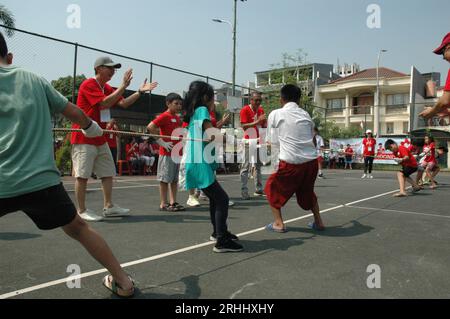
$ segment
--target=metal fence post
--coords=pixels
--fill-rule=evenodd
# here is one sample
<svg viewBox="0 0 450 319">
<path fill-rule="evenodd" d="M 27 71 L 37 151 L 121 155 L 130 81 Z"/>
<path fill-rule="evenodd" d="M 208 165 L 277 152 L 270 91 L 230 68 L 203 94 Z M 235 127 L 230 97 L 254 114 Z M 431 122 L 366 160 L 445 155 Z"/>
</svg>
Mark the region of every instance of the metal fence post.
<svg viewBox="0 0 450 319">
<path fill-rule="evenodd" d="M 149 79 L 149 83 L 152 83 L 153 81 L 153 63 L 150 63 L 150 70 Z M 152 101 L 152 91 L 150 91 L 149 94 L 149 111 L 151 111 Z"/>
<path fill-rule="evenodd" d="M 74 61 L 73 79 L 72 96 L 72 103 L 74 104 L 76 103 L 75 99 L 76 85 L 77 67 L 78 49 L 78 43 L 75 43 Z"/>
</svg>

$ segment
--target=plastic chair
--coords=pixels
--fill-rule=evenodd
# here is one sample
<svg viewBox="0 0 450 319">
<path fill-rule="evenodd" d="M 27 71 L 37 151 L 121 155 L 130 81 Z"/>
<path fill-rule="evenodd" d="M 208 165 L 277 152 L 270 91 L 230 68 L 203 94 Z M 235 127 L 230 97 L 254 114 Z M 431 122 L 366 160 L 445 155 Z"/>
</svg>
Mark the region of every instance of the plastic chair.
<svg viewBox="0 0 450 319">
<path fill-rule="evenodd" d="M 124 160 L 119 160 L 118 165 L 119 172 L 119 176 L 122 176 L 124 172 L 125 173 L 128 173 L 128 175 L 132 175 L 132 172 L 130 168 L 130 163 L 128 161 Z"/>
</svg>

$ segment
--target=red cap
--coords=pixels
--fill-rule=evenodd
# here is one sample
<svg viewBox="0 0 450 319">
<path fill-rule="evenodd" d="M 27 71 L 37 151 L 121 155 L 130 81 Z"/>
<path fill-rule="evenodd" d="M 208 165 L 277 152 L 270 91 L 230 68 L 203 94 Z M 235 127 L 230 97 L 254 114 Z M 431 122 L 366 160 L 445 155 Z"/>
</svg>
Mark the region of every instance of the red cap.
<svg viewBox="0 0 450 319">
<path fill-rule="evenodd" d="M 442 54 L 445 47 L 449 44 L 450 44 L 450 33 L 448 33 L 444 38 L 441 45 L 436 49 L 433 52 L 436 54 L 440 55 Z"/>
</svg>

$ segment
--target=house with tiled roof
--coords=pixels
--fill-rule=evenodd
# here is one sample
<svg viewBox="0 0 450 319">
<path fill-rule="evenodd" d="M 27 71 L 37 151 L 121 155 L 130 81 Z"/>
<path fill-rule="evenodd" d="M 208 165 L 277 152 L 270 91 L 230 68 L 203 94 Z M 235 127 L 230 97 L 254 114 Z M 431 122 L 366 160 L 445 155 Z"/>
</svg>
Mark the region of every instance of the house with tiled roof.
<svg viewBox="0 0 450 319">
<path fill-rule="evenodd" d="M 357 126 L 363 130 L 370 129 L 374 130 L 375 111 L 377 86 L 377 68 L 369 68 L 361 71 L 347 77 L 334 80 L 318 87 L 315 97 L 315 104 L 326 109 L 327 120 L 331 120 L 341 127 Z M 379 132 L 375 132 L 378 136 L 406 134 L 411 130 L 410 121 L 411 75 L 384 67 L 380 67 L 378 80 L 380 91 L 379 120 Z"/>
</svg>

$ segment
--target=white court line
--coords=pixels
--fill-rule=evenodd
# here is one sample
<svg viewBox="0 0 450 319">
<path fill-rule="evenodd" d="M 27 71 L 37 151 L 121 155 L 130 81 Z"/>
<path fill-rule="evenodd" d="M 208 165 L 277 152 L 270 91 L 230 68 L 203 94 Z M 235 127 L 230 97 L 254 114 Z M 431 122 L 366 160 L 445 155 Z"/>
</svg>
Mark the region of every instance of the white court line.
<svg viewBox="0 0 450 319">
<path fill-rule="evenodd" d="M 155 179 L 122 179 L 124 180 L 114 178 L 114 182 L 119 182 L 117 183 L 124 182 L 124 183 L 131 182 L 159 182 Z M 75 185 L 76 182 L 74 181 L 62 181 L 64 185 Z M 101 180 L 89 180 L 89 183 L 87 184 L 101 184 Z"/>
<path fill-rule="evenodd" d="M 406 214 L 417 215 L 434 217 L 449 218 L 450 218 L 450 216 L 439 215 L 435 214 L 430 214 L 414 212 L 397 210 L 386 209 L 374 208 L 369 207 L 353 206 L 348 206 L 346 207 L 352 208 L 368 210 L 373 210 L 383 212 L 390 212 Z"/>
<path fill-rule="evenodd" d="M 138 188 L 155 187 L 159 187 L 159 185 L 137 185 L 135 186 L 123 186 L 113 187 L 113 189 L 123 189 Z M 87 189 L 87 191 L 97 191 L 104 190 L 101 188 L 90 188 L 92 189 Z M 76 190 L 65 190 L 68 192 L 73 192 Z"/>
<path fill-rule="evenodd" d="M 18 290 L 0 295 L 0 299 L 5 299 L 53 286 L 65 283 L 69 280 L 71 281 L 96 275 L 107 272 L 106 268 L 93 271 L 68 278 L 64 278 L 34 286 Z M 180 249 L 157 255 L 142 259 L 137 260 L 122 264 L 121 267 L 128 267 L 160 259 L 177 254 L 212 245 L 216 242 L 209 241 L 204 243 L 195 245 Z M 350 203 L 340 205 L 320 211 L 321 214 L 358 203 L 385 196 L 399 191 L 396 190 L 388 192 L 366 198 Z M 241 233 L 236 236 L 241 237 L 265 230 L 265 227 L 261 227 L 256 229 Z M 286 224 L 301 220 L 313 216 L 313 214 L 310 214 L 285 221 Z"/>
</svg>

